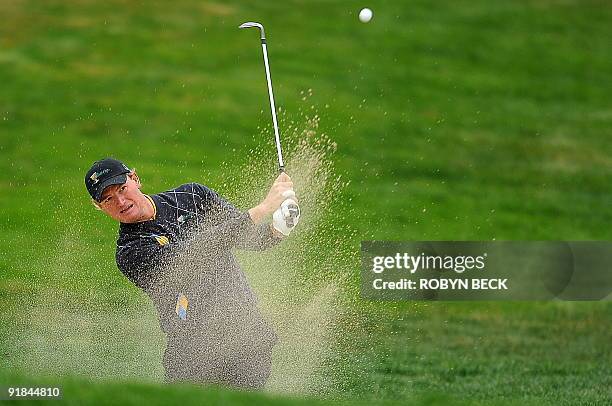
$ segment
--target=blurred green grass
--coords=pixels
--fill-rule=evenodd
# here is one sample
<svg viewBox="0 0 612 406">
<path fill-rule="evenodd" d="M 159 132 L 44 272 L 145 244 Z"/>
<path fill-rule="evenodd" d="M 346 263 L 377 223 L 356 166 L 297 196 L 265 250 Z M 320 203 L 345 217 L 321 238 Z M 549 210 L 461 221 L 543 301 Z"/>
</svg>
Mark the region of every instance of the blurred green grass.
<svg viewBox="0 0 612 406">
<path fill-rule="evenodd" d="M 225 194 L 223 161 L 237 168 L 249 160 L 249 150 L 266 142 L 257 128 L 270 125 L 260 50 L 255 33 L 236 29 L 245 20 L 265 22 L 277 103 L 283 110 L 281 129 L 301 111 L 321 115 L 320 129 L 339 144 L 333 160 L 337 171 L 352 181 L 340 198 L 354 210 L 350 222 L 360 238 L 343 242 L 357 251 L 360 239 L 472 240 L 509 239 L 610 239 L 612 151 L 611 59 L 612 7 L 601 1 L 522 1 L 498 3 L 483 1 L 404 2 L 372 1 L 373 22 L 363 25 L 355 19 L 360 5 L 329 1 L 269 3 L 150 2 L 32 1 L 0 2 L 0 79 L 0 212 L 0 226 L 4 239 L 0 260 L 3 321 L 18 295 L 33 295 L 32 281 L 42 282 L 60 265 L 74 270 L 80 284 L 107 287 L 107 296 L 116 298 L 133 291 L 114 267 L 115 224 L 91 209 L 82 182 L 83 174 L 93 161 L 109 154 L 136 166 L 149 193 L 190 181 L 200 181 Z M 610 351 L 605 343 L 612 309 L 606 303 L 554 304 L 432 304 L 420 307 L 415 314 L 399 305 L 405 321 L 394 327 L 397 316 L 391 306 L 377 305 L 377 343 L 368 336 L 354 339 L 373 346 L 372 375 L 346 384 L 347 394 L 364 398 L 364 380 L 379 382 L 379 398 L 403 399 L 412 391 L 443 391 L 471 399 L 531 399 L 539 403 L 587 403 L 602 400 L 597 388 L 610 387 Z M 51 267 L 50 260 L 65 253 L 71 259 Z M 492 352 L 475 353 L 463 339 Z M 4 322 L 1 341 L 10 334 Z M 418 346 L 403 345 L 408 338 Z M 585 319 L 592 328 L 581 329 Z"/>
<path fill-rule="evenodd" d="M 245 391 L 237 391 L 231 392 L 215 386 L 201 387 L 189 385 L 168 385 L 162 386 L 143 383 L 136 383 L 110 382 L 103 384 L 86 381 L 82 378 L 64 378 L 61 386 L 62 394 L 62 400 L 51 399 L 19 400 L 19 404 L 55 404 L 60 403 L 70 405 L 92 404 L 107 405 L 115 405 L 119 401 L 124 405 L 167 405 L 167 403 L 221 405 L 284 405 L 288 404 L 299 405 L 386 405 L 390 406 L 408 403 L 386 400 L 354 401 L 327 400 L 312 398 L 300 398 Z M 409 401 L 411 405 L 425 406 L 454 405 L 459 406 L 484 404 L 476 401 L 469 402 L 456 400 L 446 395 L 432 393 L 427 395 L 411 396 Z M 31 385 L 50 385 L 44 387 L 58 387 L 57 381 L 42 379 L 34 381 L 30 378 L 18 376 L 10 376 L 12 384 L 26 386 Z M 496 402 L 487 404 L 504 405 L 509 405 L 509 402 Z"/>
</svg>

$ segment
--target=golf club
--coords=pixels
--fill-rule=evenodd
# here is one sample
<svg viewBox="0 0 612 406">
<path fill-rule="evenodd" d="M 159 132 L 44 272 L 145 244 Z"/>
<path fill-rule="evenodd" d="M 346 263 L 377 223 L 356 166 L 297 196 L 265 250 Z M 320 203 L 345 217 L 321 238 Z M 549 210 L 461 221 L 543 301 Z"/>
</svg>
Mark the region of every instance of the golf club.
<svg viewBox="0 0 612 406">
<path fill-rule="evenodd" d="M 245 22 L 238 27 L 241 28 L 248 28 L 255 27 L 260 30 L 260 35 L 267 83 L 274 130 L 276 144 L 278 157 L 279 171 L 284 173 L 284 164 L 281 147 L 273 91 L 267 52 L 267 48 L 264 28 L 262 24 L 255 22 Z M 298 223 L 300 215 L 300 210 L 299 206 L 295 200 L 288 198 L 281 205 L 274 214 L 273 217 L 278 217 L 284 219 L 287 227 L 291 229 Z"/>
<path fill-rule="evenodd" d="M 265 34 L 263 25 L 256 22 L 245 22 L 238 27 L 241 28 L 248 28 L 255 27 L 260 30 L 261 43 L 263 52 L 263 56 L 267 83 L 274 130 L 276 144 L 278 157 L 279 169 L 280 172 L 284 172 L 284 163 L 283 159 L 277 120 L 272 84 L 269 67 Z"/>
</svg>

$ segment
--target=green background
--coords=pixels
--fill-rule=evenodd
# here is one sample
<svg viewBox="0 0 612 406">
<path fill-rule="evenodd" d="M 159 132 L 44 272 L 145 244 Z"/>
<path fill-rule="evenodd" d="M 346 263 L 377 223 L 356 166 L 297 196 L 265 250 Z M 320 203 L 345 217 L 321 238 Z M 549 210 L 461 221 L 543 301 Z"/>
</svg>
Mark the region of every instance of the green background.
<svg viewBox="0 0 612 406">
<path fill-rule="evenodd" d="M 95 159 L 112 155 L 136 167 L 149 194 L 189 181 L 202 182 L 230 197 L 241 193 L 227 178 L 268 184 L 274 177 L 273 153 L 261 52 L 255 31 L 237 30 L 238 24 L 250 20 L 265 23 L 277 105 L 282 109 L 281 130 L 290 146 L 301 137 L 288 129 L 290 122 L 303 129 L 308 115 L 321 117 L 314 138 L 324 133 L 338 146 L 336 152 L 327 156 L 333 172 L 351 183 L 335 190 L 311 231 L 324 237 L 300 249 L 305 264 L 348 267 L 349 285 L 356 289 L 360 240 L 610 240 L 612 219 L 612 131 L 611 78 L 612 8 L 604 1 L 371 1 L 374 19 L 366 25 L 356 19 L 361 3 L 342 1 L 233 2 L 23 1 L 0 2 L 0 224 L 3 240 L 0 259 L 0 337 L 3 382 L 62 382 L 68 390 L 64 401 L 104 401 L 109 390 L 124 403 L 184 401 L 301 403 L 292 397 L 117 381 L 110 386 L 87 374 L 41 378 L 40 360 L 32 359 L 25 368 L 12 350 L 33 323 L 28 310 L 33 302 L 44 315 L 49 295 L 40 289 L 68 290 L 64 306 L 87 321 L 87 315 L 113 313 L 136 292 L 114 266 L 115 223 L 92 209 L 83 185 L 83 175 Z M 335 327 L 338 352 L 325 371 L 338 383 L 317 397 L 368 402 L 465 403 L 496 402 L 547 404 L 601 403 L 611 398 L 610 303 L 367 303 L 348 288 L 349 308 Z M 303 281 L 330 279 L 305 266 L 299 273 Z M 111 328 L 93 328 L 94 339 L 102 341 L 114 336 Z M 254 174 L 239 170 L 254 160 L 265 162 Z M 71 334 L 68 328 L 57 333 L 57 343 Z M 99 361 L 111 363 L 116 354 L 108 353 Z M 297 188 L 298 195 L 307 200 L 309 191 Z"/>
</svg>

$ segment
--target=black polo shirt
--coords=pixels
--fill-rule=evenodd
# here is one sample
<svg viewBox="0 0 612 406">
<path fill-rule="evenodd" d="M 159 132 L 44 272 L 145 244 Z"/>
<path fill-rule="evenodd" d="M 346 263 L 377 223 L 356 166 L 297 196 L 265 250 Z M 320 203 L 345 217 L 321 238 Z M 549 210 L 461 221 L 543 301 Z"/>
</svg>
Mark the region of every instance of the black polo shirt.
<svg viewBox="0 0 612 406">
<path fill-rule="evenodd" d="M 256 298 L 249 285 L 233 254 L 233 249 L 265 250 L 281 241 L 273 234 L 269 224 L 255 225 L 248 214 L 237 209 L 212 190 L 198 183 L 188 183 L 168 191 L 148 196 L 156 211 L 153 220 L 130 224 L 120 224 L 116 255 L 117 266 L 122 273 L 151 297 L 159 312 L 162 329 L 167 333 L 173 334 L 194 327 L 224 326 L 242 319 L 252 321 L 261 318 L 256 308 Z"/>
</svg>

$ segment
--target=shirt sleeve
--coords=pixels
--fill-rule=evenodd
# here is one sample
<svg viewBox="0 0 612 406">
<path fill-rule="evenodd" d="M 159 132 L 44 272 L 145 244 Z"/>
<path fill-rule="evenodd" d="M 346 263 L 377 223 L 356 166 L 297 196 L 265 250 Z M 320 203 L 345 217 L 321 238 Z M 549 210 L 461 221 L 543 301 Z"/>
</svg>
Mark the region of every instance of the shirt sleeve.
<svg viewBox="0 0 612 406">
<path fill-rule="evenodd" d="M 203 209 L 207 212 L 205 225 L 201 229 L 206 234 L 214 234 L 208 236 L 210 240 L 214 240 L 228 248 L 235 247 L 239 249 L 262 251 L 269 248 L 279 243 L 282 239 L 273 234 L 270 223 L 254 224 L 248 212 L 242 212 L 214 191 L 202 185 L 195 183 L 194 187 L 202 198 Z"/>
</svg>

